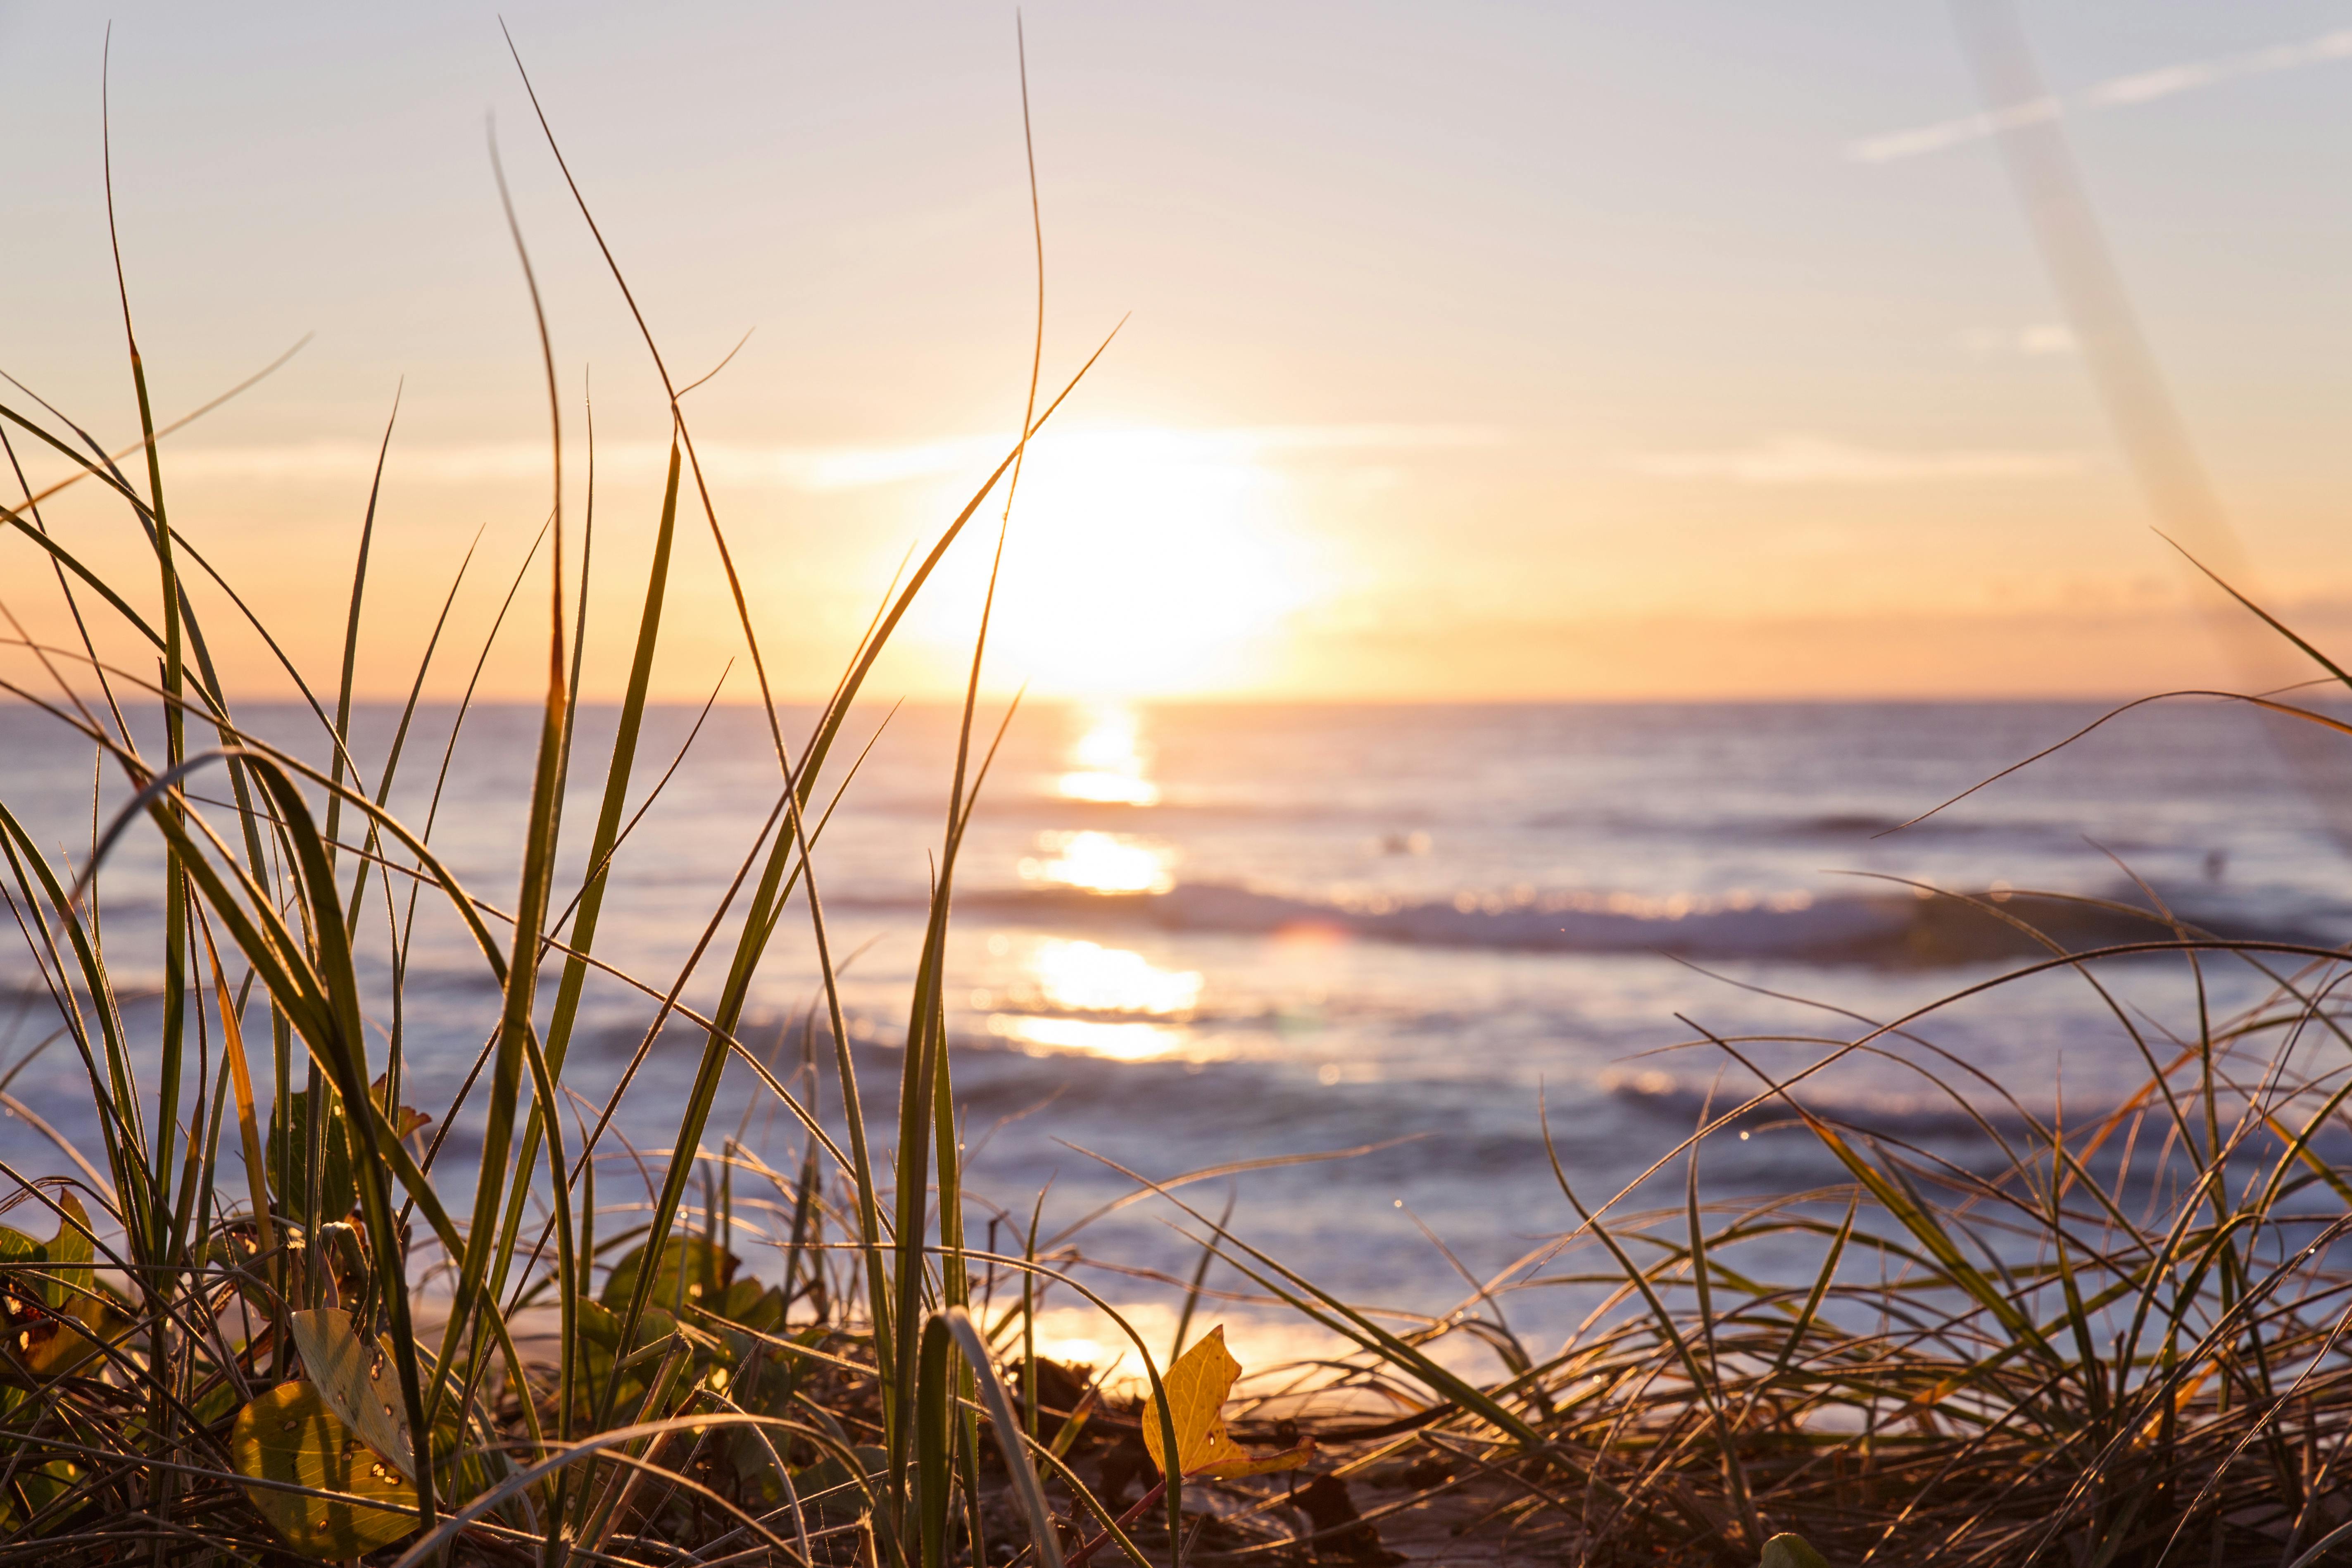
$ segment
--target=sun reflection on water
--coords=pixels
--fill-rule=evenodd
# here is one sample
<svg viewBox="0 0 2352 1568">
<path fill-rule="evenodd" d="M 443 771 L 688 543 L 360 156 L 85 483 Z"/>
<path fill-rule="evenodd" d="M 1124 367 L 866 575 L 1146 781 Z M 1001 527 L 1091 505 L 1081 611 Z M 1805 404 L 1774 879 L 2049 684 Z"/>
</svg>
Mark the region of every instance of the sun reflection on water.
<svg viewBox="0 0 2352 1568">
<path fill-rule="evenodd" d="M 1139 722 L 1133 710 L 1125 704 L 1108 703 L 1084 710 L 1086 727 L 1066 759 L 1074 765 L 1058 778 L 1058 791 L 1065 799 L 1143 807 L 1158 805 L 1161 795 L 1159 787 L 1148 777 L 1149 753 L 1140 743 Z"/>
<path fill-rule="evenodd" d="M 1159 969 L 1139 953 L 1084 941 L 1049 940 L 1042 943 L 1032 962 L 1043 998 L 1054 1006 L 1069 1011 L 1133 1013 L 1166 1015 L 1189 1013 L 1197 1004 L 1203 981 L 1200 972 L 1174 972 Z"/>
<path fill-rule="evenodd" d="M 1107 1021 L 1098 1019 L 996 1014 L 988 1020 L 989 1032 L 1031 1049 L 1033 1055 L 1040 1051 L 1069 1051 L 1120 1061 L 1153 1060 L 1181 1054 L 1186 1039 L 1182 1030 L 1168 1025 L 1147 1021 Z"/>
<path fill-rule="evenodd" d="M 1016 869 L 1024 881 L 1107 894 L 1165 893 L 1174 886 L 1171 855 L 1166 849 L 1135 837 L 1096 830 L 1046 832 L 1038 835 L 1038 847 L 1049 855 L 1023 858 Z"/>
<path fill-rule="evenodd" d="M 1183 1026 L 1198 1005 L 1204 979 L 1199 972 L 1161 970 L 1138 952 L 1087 942 L 1048 938 L 1039 942 L 1025 964 L 1033 989 L 1026 1000 L 1034 1010 L 996 1012 L 987 1020 L 990 1032 L 1028 1048 L 1071 1051 L 1129 1062 L 1182 1054 L 1188 1040 Z"/>
</svg>

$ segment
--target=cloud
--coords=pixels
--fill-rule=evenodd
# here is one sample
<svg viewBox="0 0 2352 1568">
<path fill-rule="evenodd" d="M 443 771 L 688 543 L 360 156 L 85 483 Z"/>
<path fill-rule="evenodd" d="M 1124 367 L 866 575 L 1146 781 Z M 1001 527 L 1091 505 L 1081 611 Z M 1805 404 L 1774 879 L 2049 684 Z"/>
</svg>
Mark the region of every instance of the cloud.
<svg viewBox="0 0 2352 1568">
<path fill-rule="evenodd" d="M 1013 437 L 1010 432 L 885 446 L 814 447 L 707 442 L 697 447 L 703 475 L 715 485 L 824 492 L 866 489 L 951 475 L 983 476 L 1009 451 Z M 1253 460 L 1279 454 L 1420 451 L 1497 446 L 1506 433 L 1485 426 L 1369 424 L 1194 428 L 1082 429 L 1041 437 L 1034 449 L 1036 462 L 1049 461 L 1055 450 L 1088 449 L 1091 456 L 1147 449 L 1157 457 L 1204 462 Z M 166 447 L 166 467 L 178 477 L 201 479 L 257 481 L 364 481 L 377 457 L 373 444 L 324 439 L 308 444 L 264 447 Z M 404 446 L 396 440 L 387 462 L 387 475 L 414 483 L 456 484 L 544 479 L 550 456 L 545 443 L 526 442 Z M 597 471 L 605 478 L 657 479 L 666 471 L 667 447 L 662 444 L 605 441 L 596 450 Z M 584 445 L 569 448 L 570 461 L 584 468 Z"/>
<path fill-rule="evenodd" d="M 814 491 L 863 488 L 939 474 L 1003 452 L 993 441 L 948 440 L 889 447 L 795 448 L 708 443 L 698 448 L 703 473 L 715 483 L 764 485 Z M 278 481 L 364 479 L 375 461 L 376 448 L 360 442 L 326 440 L 308 444 L 263 447 L 166 448 L 166 468 L 179 477 L 216 480 Z M 549 448 L 543 441 L 404 446 L 396 441 L 387 459 L 387 474 L 400 480 L 452 485 L 493 481 L 542 479 L 548 471 Z M 667 468 L 667 447 L 657 443 L 600 442 L 594 457 L 600 476 L 627 479 L 659 478 Z M 585 469 L 585 445 L 574 445 L 567 454 L 574 466 Z"/>
<path fill-rule="evenodd" d="M 1342 450 L 1373 449 L 1389 451 L 1491 447 L 1502 444 L 1508 438 L 1505 431 L 1487 426 L 1444 425 L 1420 426 L 1368 424 L 1360 425 L 1245 427 L 1222 432 L 1199 432 L 1212 439 L 1234 439 L 1254 451 Z M 1194 433 L 1170 432 L 1182 438 Z"/>
<path fill-rule="evenodd" d="M 2352 28 L 2300 41 L 2203 60 L 2184 62 L 2102 81 L 2075 95 L 2079 106 L 2097 110 L 2135 106 L 2238 79 L 2352 58 Z M 2067 111 L 2064 100 L 2051 97 L 1975 114 L 1862 138 L 1846 144 L 1845 156 L 1853 161 L 1879 164 L 1931 153 L 1993 136 L 2002 131 L 2057 119 Z"/>
<path fill-rule="evenodd" d="M 1679 480 L 1714 480 L 1752 485 L 1867 485 L 1960 480 L 2011 480 L 2057 478 L 2080 473 L 2090 465 L 2084 454 L 2070 452 L 1970 449 L 1891 451 L 1859 447 L 1816 437 L 1794 435 L 1773 437 L 1741 447 L 1708 451 L 1644 454 L 1629 459 L 1628 467 L 1652 478 Z"/>
<path fill-rule="evenodd" d="M 2072 353 L 2077 346 L 2072 330 L 2063 324 L 2052 323 L 2037 323 L 2020 329 L 2016 344 L 2020 353 L 2032 356 Z"/>
<path fill-rule="evenodd" d="M 2070 329 L 2060 323 L 2032 323 L 2018 328 L 1970 328 L 1956 335 L 1957 344 L 1973 358 L 1985 359 L 2013 353 L 2032 358 L 2074 353 L 2077 344 Z"/>
<path fill-rule="evenodd" d="M 1853 161 L 1878 163 L 1917 155 L 1986 138 L 2003 131 L 2056 119 L 2063 112 L 2059 100 L 2046 98 L 1921 126 L 1883 133 L 1849 143 L 1845 154 Z"/>
</svg>

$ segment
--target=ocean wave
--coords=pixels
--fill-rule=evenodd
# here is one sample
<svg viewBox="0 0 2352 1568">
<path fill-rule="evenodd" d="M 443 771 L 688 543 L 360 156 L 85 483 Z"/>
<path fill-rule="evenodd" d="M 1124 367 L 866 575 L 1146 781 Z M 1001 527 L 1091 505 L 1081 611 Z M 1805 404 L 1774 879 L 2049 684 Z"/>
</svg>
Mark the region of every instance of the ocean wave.
<svg viewBox="0 0 2352 1568">
<path fill-rule="evenodd" d="M 1790 815 L 1666 816 L 1597 806 L 1586 810 L 1545 812 L 1527 817 L 1520 825 L 1529 830 L 1623 836 L 1647 835 L 1668 840 L 1709 839 L 1755 845 L 1780 840 L 1827 840 L 1846 846 L 1890 836 L 1896 844 L 1958 841 L 2053 848 L 2072 853 L 2081 848 L 2081 824 L 2064 817 L 1933 816 L 1925 817 L 1858 808 Z M 2143 852 L 2173 847 L 2122 835 L 2102 840 L 2109 848 Z"/>
<path fill-rule="evenodd" d="M 1565 893 L 1518 900 L 1465 894 L 1447 901 L 1369 899 L 1345 903 L 1297 899 L 1219 883 L 1191 883 L 1159 893 L 1104 894 L 1050 889 L 972 892 L 958 900 L 961 909 L 995 917 L 1069 925 L 1139 923 L 1171 931 L 1248 933 L 1322 932 L 1418 946 L 1604 954 L 1654 952 L 1699 959 L 1765 959 L 1827 964 L 1938 966 L 2041 957 L 2051 951 L 2036 932 L 2068 952 L 2168 938 L 2172 929 L 2158 917 L 2045 894 L 1995 892 L 1992 904 L 1908 893 L 1646 898 L 1627 894 Z M 2225 935 L 2335 946 L 2339 940 L 2290 922 L 2272 923 L 2219 910 L 2209 920 L 2191 910 L 2180 912 L 2188 923 Z"/>
<path fill-rule="evenodd" d="M 1941 1093 L 1896 1091 L 1885 1089 L 1801 1089 L 1796 1096 L 1808 1110 L 1846 1128 L 1911 1142 L 1977 1139 L 1988 1124 L 2015 1142 L 2033 1129 L 2025 1117 L 1971 1082 L 1965 1104 Z M 1666 1127 L 1685 1131 L 1707 1120 L 1722 1117 L 1754 1099 L 1764 1085 L 1744 1075 L 1720 1083 L 1706 1076 L 1681 1076 L 1659 1069 L 1614 1067 L 1599 1073 L 1595 1087 L 1618 1109 L 1654 1116 Z M 1752 1107 L 1727 1122 L 1727 1129 L 1743 1134 L 1802 1126 L 1801 1117 L 1786 1102 L 1773 1098 Z M 2071 1104 L 2066 1108 L 2069 1122 L 2095 1121 L 2099 1108 Z M 2036 1108 L 2046 1127 L 2050 1107 Z"/>
</svg>

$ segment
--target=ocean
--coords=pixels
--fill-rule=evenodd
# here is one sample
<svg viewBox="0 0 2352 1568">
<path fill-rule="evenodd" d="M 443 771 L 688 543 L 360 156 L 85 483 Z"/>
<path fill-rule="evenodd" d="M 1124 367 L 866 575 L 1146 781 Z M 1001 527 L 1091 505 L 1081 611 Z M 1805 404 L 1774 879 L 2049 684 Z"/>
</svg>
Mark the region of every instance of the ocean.
<svg viewBox="0 0 2352 1568">
<path fill-rule="evenodd" d="M 1252 1246 L 1348 1300 L 1435 1318 L 1577 1226 L 1575 1208 L 1612 1198 L 1717 1110 L 1868 1037 L 1797 1092 L 1858 1127 L 1967 1164 L 1990 1156 L 1976 1114 L 2093 1115 L 2139 1085 L 2147 1051 L 2196 1031 L 2200 976 L 2179 958 L 2129 959 L 1986 985 L 2033 962 L 2031 941 L 1985 910 L 2056 923 L 2077 946 L 2163 936 L 2158 922 L 2032 898 L 2037 889 L 2154 908 L 2215 930 L 2334 944 L 2352 938 L 2352 876 L 2311 795 L 2325 770 L 2284 764 L 2262 720 L 2240 708 L 2188 700 L 2142 708 L 1911 826 L 1903 825 L 2097 719 L 2100 703 L 1300 706 L 1037 703 L 1013 719 L 958 858 L 946 989 L 975 1240 L 1015 1251 L 1042 1193 L 1040 1238 L 1105 1297 L 1166 1323 L 1205 1228 L 1120 1170 L 1158 1181 Z M 953 710 L 863 709 L 835 753 L 822 799 L 880 728 L 817 844 L 816 878 L 866 1104 L 887 1145 L 911 979 L 945 828 Z M 764 719 L 743 707 L 714 710 L 617 855 L 596 951 L 659 993 L 673 984 L 773 805 L 780 775 Z M 433 803 L 452 710 L 420 713 L 392 801 L 483 900 L 510 906 L 537 712 L 487 706 L 467 715 Z M 396 1020 L 384 954 L 404 890 L 373 887 L 361 927 L 377 1054 L 399 1029 L 412 1101 L 441 1121 L 497 1016 L 488 973 L 455 920 L 422 899 Z M 87 1150 L 96 1136 L 83 1073 L 26 948 L 14 939 L 0 965 L 14 1013 L 0 1023 L 0 1073 L 23 1106 Z M 40 714 L 0 713 L 0 799 L 77 868 L 89 853 L 93 781 L 88 748 Z M 790 1079 L 813 1047 L 819 1115 L 839 1114 L 805 900 L 795 900 L 759 975 L 746 1037 Z M 674 1135 L 700 1037 L 675 1025 L 650 1045 L 600 1162 L 599 1201 L 618 1211 Z M 159 854 L 152 831 L 134 824 L 97 883 L 133 1038 L 154 1038 Z M 1711 1203 L 1831 1181 L 1836 1171 L 1784 1109 L 1767 1105 L 1705 1146 L 1700 1181 Z M 592 980 L 566 1080 L 600 1103 L 642 1043 L 655 1004 L 644 991 Z M 732 1135 L 777 1169 L 797 1169 L 805 1135 L 737 1068 L 704 1144 Z M 1564 1334 L 1599 1293 L 1541 1260 L 1485 1310 L 1538 1341 Z M 570 781 L 563 899 L 576 884 L 614 715 L 585 709 Z M 1250 1280 L 1218 1264 L 1205 1283 L 1238 1343 L 1299 1344 Z M 697 710 L 649 714 L 632 810 L 686 744 Z M 14 1113 L 0 1122 L 0 1155 L 27 1175 L 68 1168 L 41 1134 Z M 2260 994 L 2261 977 L 2222 960 L 2203 966 L 2201 1005 L 2223 1014 Z M 1071 1298 L 1048 1317 L 1064 1354 L 1105 1357 L 1100 1323 Z M 247 721 L 322 760 L 309 711 L 278 706 Z M 363 708 L 352 747 L 373 775 L 398 712 Z M 759 1193 L 738 1184 L 739 1249 L 763 1270 Z M 1682 1202 L 1680 1158 L 1615 1212 Z M 444 1162 L 469 1168 L 477 1108 L 459 1109 Z M 712 994 L 733 927 L 685 987 L 689 1003 Z M 788 709 L 781 728 L 796 751 L 814 714 Z M 101 818 L 126 792 L 100 780 Z"/>
</svg>

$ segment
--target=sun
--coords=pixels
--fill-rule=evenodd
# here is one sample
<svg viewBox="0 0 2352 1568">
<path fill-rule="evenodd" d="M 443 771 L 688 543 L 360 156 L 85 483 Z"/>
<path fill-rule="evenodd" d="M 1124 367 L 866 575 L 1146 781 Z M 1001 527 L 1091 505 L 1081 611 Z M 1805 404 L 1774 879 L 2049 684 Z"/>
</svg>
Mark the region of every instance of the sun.
<svg viewBox="0 0 2352 1568">
<path fill-rule="evenodd" d="M 1262 687 L 1285 652 L 1286 623 L 1311 596 L 1313 553 L 1292 522 L 1289 487 L 1244 440 L 1227 434 L 1146 429 L 1080 432 L 1041 439 L 1030 453 L 1014 503 L 991 636 L 989 664 L 999 679 L 1026 682 L 1040 694 L 1083 698 L 1171 695 Z"/>
</svg>

